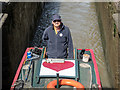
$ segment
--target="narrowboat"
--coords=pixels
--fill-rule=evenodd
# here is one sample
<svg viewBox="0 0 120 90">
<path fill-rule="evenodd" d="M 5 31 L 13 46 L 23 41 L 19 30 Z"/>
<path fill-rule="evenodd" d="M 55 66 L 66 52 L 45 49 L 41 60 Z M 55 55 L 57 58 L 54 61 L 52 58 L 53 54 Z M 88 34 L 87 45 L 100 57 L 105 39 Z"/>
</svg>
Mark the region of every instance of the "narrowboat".
<svg viewBox="0 0 120 90">
<path fill-rule="evenodd" d="M 74 52 L 74 59 L 70 59 L 64 58 L 66 59 L 54 58 L 47 58 L 46 47 L 41 48 L 35 47 L 30 47 L 28 48 L 27 48 L 22 58 L 13 81 L 11 86 L 11 90 L 13 89 L 16 90 L 27 88 L 27 89 L 32 88 L 32 89 L 36 88 L 40 89 L 45 88 L 49 89 L 50 88 L 57 88 L 55 89 L 64 88 L 79 88 L 83 89 L 92 88 L 96 88 L 100 89 L 102 88 L 100 78 L 96 61 L 93 50 L 91 49 L 77 49 L 75 48 L 73 52 Z"/>
</svg>

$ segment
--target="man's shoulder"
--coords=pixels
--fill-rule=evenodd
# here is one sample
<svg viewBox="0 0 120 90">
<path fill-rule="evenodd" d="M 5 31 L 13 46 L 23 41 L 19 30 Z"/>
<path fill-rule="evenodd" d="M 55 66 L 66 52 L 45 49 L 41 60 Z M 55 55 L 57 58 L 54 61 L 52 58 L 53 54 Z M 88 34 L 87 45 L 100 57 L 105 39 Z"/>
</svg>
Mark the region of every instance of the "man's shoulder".
<svg viewBox="0 0 120 90">
<path fill-rule="evenodd" d="M 64 26 L 65 28 L 65 29 L 69 30 L 69 27 L 68 26 Z"/>
<path fill-rule="evenodd" d="M 50 26 L 49 26 L 44 30 L 51 30 L 53 28 L 51 24 Z"/>
<path fill-rule="evenodd" d="M 64 28 L 66 32 L 69 32 L 70 31 L 68 26 L 65 26 L 64 24 Z"/>
</svg>

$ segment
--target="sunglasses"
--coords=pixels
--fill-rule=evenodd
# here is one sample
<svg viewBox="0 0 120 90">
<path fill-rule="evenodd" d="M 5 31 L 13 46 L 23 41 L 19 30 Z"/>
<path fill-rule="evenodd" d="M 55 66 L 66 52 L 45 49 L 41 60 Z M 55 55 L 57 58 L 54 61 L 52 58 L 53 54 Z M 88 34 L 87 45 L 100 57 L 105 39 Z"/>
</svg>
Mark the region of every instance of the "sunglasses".
<svg viewBox="0 0 120 90">
<path fill-rule="evenodd" d="M 52 22 L 61 22 L 61 20 L 55 20 Z"/>
</svg>

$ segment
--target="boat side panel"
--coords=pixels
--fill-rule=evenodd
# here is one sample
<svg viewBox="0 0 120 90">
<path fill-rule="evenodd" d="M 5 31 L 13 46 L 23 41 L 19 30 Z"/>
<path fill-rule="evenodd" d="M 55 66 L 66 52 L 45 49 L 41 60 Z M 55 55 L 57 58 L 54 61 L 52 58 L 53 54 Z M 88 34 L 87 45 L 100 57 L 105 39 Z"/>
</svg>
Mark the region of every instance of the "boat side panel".
<svg viewBox="0 0 120 90">
<path fill-rule="evenodd" d="M 101 87 L 101 85 L 100 78 L 97 65 L 95 57 L 92 49 L 90 51 L 91 53 L 94 65 L 94 67 L 96 75 L 97 80 L 97 84 L 99 84 L 100 89 Z"/>
<path fill-rule="evenodd" d="M 21 61 L 17 71 L 12 84 L 13 87 L 11 87 L 11 89 L 14 88 L 14 86 L 13 86 L 16 81 L 17 80 L 21 70 L 23 64 L 26 57 L 27 53 L 28 52 L 30 48 L 27 48 Z"/>
</svg>

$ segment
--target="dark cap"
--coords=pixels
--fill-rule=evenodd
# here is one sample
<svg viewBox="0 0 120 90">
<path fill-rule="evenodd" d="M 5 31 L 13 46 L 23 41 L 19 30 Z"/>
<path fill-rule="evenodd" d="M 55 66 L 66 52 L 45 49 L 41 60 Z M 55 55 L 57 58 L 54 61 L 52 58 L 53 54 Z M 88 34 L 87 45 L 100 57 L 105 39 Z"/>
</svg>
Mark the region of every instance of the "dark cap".
<svg viewBox="0 0 120 90">
<path fill-rule="evenodd" d="M 53 15 L 53 21 L 56 20 L 61 20 L 61 16 L 58 15 L 58 14 L 54 14 L 56 15 Z"/>
</svg>

